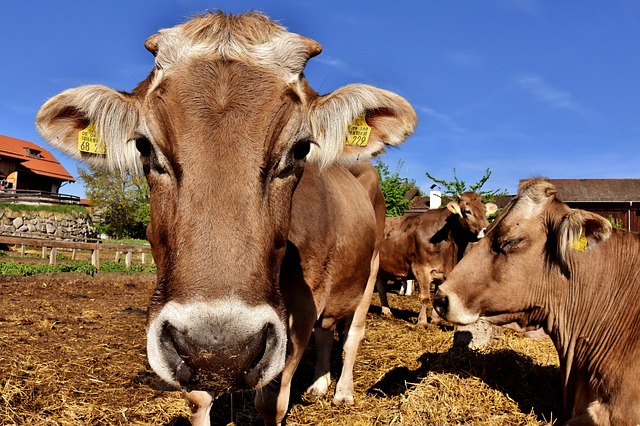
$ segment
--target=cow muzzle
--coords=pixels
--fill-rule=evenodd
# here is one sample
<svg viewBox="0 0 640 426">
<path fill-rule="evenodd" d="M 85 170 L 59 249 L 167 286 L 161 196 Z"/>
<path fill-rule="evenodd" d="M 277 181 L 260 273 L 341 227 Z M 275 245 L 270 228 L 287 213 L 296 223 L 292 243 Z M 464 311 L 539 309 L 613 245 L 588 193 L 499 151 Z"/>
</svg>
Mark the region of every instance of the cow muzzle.
<svg viewBox="0 0 640 426">
<path fill-rule="evenodd" d="M 163 380 L 187 390 L 203 390 L 213 392 L 224 392 L 260 388 L 275 378 L 282 371 L 286 354 L 286 329 L 275 310 L 269 306 L 249 306 L 237 300 L 217 304 L 196 303 L 188 304 L 168 303 L 150 323 L 147 332 L 147 351 L 150 365 Z"/>
<path fill-rule="evenodd" d="M 478 320 L 479 316 L 479 313 L 474 313 L 467 309 L 458 295 L 452 292 L 447 292 L 445 288 L 443 288 L 446 284 L 445 280 L 445 284 L 438 289 L 433 300 L 433 307 L 439 316 L 448 321 L 455 324 L 462 325 L 470 324 Z"/>
</svg>

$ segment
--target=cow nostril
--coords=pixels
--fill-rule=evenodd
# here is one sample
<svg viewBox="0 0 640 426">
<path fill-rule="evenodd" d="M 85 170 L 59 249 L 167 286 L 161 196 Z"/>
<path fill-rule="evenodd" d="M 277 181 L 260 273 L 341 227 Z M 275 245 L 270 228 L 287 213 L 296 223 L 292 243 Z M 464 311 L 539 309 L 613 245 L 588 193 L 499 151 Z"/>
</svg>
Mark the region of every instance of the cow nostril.
<svg viewBox="0 0 640 426">
<path fill-rule="evenodd" d="M 264 356 L 266 352 L 267 344 L 268 337 L 273 326 L 270 324 L 266 324 L 259 336 L 255 336 L 259 344 L 255 346 L 255 350 L 257 351 L 255 356 L 249 365 L 246 371 L 248 372 L 252 370 L 257 366 Z"/>
<path fill-rule="evenodd" d="M 180 361 L 176 369 L 176 377 L 179 383 L 183 384 L 184 385 L 188 383 L 191 379 L 192 375 L 191 371 L 184 361 L 185 360 L 180 360 Z"/>
<path fill-rule="evenodd" d="M 433 306 L 436 311 L 440 316 L 444 316 L 446 313 L 448 306 L 448 300 L 447 296 L 445 296 L 439 293 L 436 293 L 436 294 L 433 301 Z"/>
<path fill-rule="evenodd" d="M 273 337 L 272 335 L 274 331 L 274 325 L 269 323 L 263 328 L 261 333 L 255 337 L 256 345 L 252 347 L 255 355 L 245 370 L 244 375 L 244 379 L 247 385 L 255 388 L 261 379 L 263 367 L 261 369 L 260 365 L 266 355 L 269 339 Z"/>
</svg>

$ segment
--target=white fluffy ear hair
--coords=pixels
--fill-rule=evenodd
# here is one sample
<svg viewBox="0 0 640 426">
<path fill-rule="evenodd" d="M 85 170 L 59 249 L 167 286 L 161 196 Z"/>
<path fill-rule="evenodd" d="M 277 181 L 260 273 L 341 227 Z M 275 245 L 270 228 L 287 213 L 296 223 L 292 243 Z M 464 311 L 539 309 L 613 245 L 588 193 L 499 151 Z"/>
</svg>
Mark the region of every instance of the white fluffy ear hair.
<svg viewBox="0 0 640 426">
<path fill-rule="evenodd" d="M 139 115 L 132 99 L 127 95 L 101 85 L 89 85 L 67 90 L 48 100 L 39 110 L 36 117 L 36 127 L 42 137 L 53 146 L 73 157 L 96 167 L 136 174 L 142 173 L 142 167 L 133 140 L 135 132 L 139 125 Z M 96 154 L 80 151 L 78 144 L 78 133 L 86 128 L 89 124 L 93 124 L 98 135 L 98 140 L 106 147 L 106 154 Z"/>
<path fill-rule="evenodd" d="M 337 162 L 348 164 L 359 161 L 367 161 L 384 152 L 386 146 L 396 146 L 404 142 L 413 131 L 417 123 L 417 115 L 409 102 L 397 94 L 371 86 L 359 84 L 345 86 L 315 100 L 311 106 L 310 119 L 312 131 L 318 146 L 313 146 L 307 160 L 324 166 Z M 350 146 L 345 144 L 349 126 L 357 117 L 364 117 L 366 123 L 371 129 L 369 138 L 365 146 Z"/>
</svg>

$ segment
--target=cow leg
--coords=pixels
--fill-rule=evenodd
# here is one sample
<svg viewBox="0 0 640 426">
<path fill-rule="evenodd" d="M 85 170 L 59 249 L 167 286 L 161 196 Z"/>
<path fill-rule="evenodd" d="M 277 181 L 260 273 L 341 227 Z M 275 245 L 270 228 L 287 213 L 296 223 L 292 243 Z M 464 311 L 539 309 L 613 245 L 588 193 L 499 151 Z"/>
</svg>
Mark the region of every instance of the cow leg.
<svg viewBox="0 0 640 426">
<path fill-rule="evenodd" d="M 364 336 L 366 315 L 368 311 L 375 286 L 377 273 L 379 264 L 379 255 L 376 253 L 371 262 L 371 273 L 361 300 L 353 316 L 347 320 L 344 331 L 345 335 L 343 350 L 344 350 L 344 360 L 341 374 L 336 387 L 333 403 L 337 405 L 344 404 L 354 404 L 353 369 L 358 348 L 361 341 Z"/>
<path fill-rule="evenodd" d="M 263 418 L 265 425 L 280 425 L 285 416 L 288 409 L 290 394 L 291 381 L 294 374 L 304 353 L 306 347 L 313 327 L 310 325 L 307 327 L 301 327 L 302 333 L 295 333 L 296 327 L 295 325 L 291 327 L 290 348 L 284 367 L 279 379 L 275 380 L 257 391 L 254 402 L 256 408 Z"/>
<path fill-rule="evenodd" d="M 191 410 L 191 416 L 190 421 L 193 426 L 210 426 L 210 411 L 213 399 L 212 395 L 205 391 L 197 391 L 187 392 L 183 390 L 182 392 L 184 397 L 187 401 Z"/>
<path fill-rule="evenodd" d="M 430 273 L 430 296 L 435 294 L 439 286 L 444 282 L 446 278 L 444 274 L 439 271 L 434 269 Z M 441 323 L 442 319 L 432 307 L 431 314 L 431 323 L 436 325 Z"/>
<path fill-rule="evenodd" d="M 428 323 L 427 312 L 427 308 L 430 302 L 430 293 L 431 273 L 426 272 L 427 268 L 421 268 L 413 271 L 418 285 L 420 296 L 420 302 L 421 302 L 419 315 L 418 318 L 418 325 L 426 327 Z M 428 270 L 431 271 L 430 267 Z"/>
<path fill-rule="evenodd" d="M 317 349 L 317 358 L 313 384 L 308 388 L 306 392 L 315 396 L 322 396 L 326 394 L 329 388 L 331 380 L 330 373 L 330 363 L 331 349 L 335 332 L 333 328 L 326 330 L 319 328 L 315 328 L 315 337 Z"/>
<path fill-rule="evenodd" d="M 381 305 L 382 312 L 382 316 L 387 317 L 394 317 L 390 309 L 387 297 L 386 290 L 386 280 L 381 278 L 377 278 L 375 283 L 375 287 L 378 293 Z"/>
</svg>

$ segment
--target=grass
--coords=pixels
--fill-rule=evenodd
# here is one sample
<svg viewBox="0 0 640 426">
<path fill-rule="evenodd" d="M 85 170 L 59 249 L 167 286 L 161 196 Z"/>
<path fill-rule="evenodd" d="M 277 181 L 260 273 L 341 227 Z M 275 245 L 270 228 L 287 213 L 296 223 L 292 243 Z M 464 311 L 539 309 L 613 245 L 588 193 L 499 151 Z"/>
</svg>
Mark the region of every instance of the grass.
<svg viewBox="0 0 640 426">
<path fill-rule="evenodd" d="M 85 207 L 76 205 L 28 205 L 22 204 L 4 203 L 0 203 L 0 208 L 6 208 L 13 211 L 20 212 L 35 212 L 40 211 L 69 214 L 73 211 L 87 215 L 89 215 L 88 211 Z"/>
</svg>

